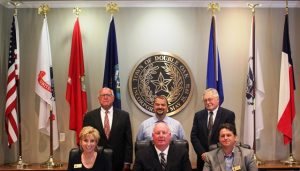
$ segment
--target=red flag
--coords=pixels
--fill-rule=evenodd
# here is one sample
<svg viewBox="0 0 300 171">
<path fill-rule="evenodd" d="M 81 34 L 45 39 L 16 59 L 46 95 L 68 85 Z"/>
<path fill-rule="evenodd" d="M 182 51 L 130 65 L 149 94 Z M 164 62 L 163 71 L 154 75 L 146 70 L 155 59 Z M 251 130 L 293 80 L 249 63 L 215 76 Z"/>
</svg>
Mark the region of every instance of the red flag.
<svg viewBox="0 0 300 171">
<path fill-rule="evenodd" d="M 10 146 L 15 142 L 16 142 L 18 138 L 19 128 L 18 120 L 17 105 L 19 105 L 17 102 L 17 83 L 19 72 L 19 38 L 18 23 L 17 16 L 14 16 L 11 28 L 10 42 L 9 55 L 8 62 L 7 83 L 6 99 L 5 120 L 5 126 L 8 138 L 8 145 Z"/>
<path fill-rule="evenodd" d="M 286 14 L 285 19 L 284 31 L 283 40 L 283 45 L 281 61 L 280 82 L 279 96 L 278 119 L 277 129 L 284 135 L 284 144 L 289 144 L 292 140 L 292 123 L 295 116 L 295 111 L 294 94 L 295 86 L 292 57 L 291 58 L 291 53 L 289 37 L 288 16 L 288 14 Z"/>
<path fill-rule="evenodd" d="M 84 65 L 83 54 L 81 34 L 80 30 L 79 19 L 77 18 L 74 26 L 72 40 L 70 59 L 69 68 L 68 81 L 67 85 L 66 98 L 68 102 L 70 105 L 70 114 L 69 129 L 72 130 L 76 131 L 77 137 L 77 143 L 79 143 L 79 134 L 82 128 L 84 114 L 86 113 L 87 109 L 87 97 L 85 89 L 84 80 Z"/>
</svg>

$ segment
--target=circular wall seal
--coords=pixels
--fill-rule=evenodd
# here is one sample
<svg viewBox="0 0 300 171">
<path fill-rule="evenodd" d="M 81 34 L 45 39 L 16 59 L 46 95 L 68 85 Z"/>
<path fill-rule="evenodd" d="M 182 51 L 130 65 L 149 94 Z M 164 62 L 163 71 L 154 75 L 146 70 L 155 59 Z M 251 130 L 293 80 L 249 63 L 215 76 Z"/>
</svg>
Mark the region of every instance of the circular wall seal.
<svg viewBox="0 0 300 171">
<path fill-rule="evenodd" d="M 160 52 L 151 55 L 143 59 L 136 64 L 132 71 L 128 82 L 130 95 L 137 107 L 144 112 L 152 116 L 154 115 L 153 106 L 153 101 L 156 95 L 161 95 L 165 96 L 168 100 L 168 111 L 167 115 L 170 116 L 178 113 L 187 105 L 191 98 L 193 89 L 193 79 L 190 70 L 184 61 L 177 56 L 173 54 L 166 52 Z"/>
</svg>

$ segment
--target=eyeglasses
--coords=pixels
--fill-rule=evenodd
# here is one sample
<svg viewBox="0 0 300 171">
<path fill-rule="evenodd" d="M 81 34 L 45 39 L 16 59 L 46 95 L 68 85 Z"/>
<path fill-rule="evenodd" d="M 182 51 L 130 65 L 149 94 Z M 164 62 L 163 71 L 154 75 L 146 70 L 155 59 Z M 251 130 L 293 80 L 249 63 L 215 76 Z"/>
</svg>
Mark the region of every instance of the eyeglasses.
<svg viewBox="0 0 300 171">
<path fill-rule="evenodd" d="M 214 100 L 216 98 L 206 98 L 208 99 L 203 99 L 204 102 L 210 102 Z"/>
<path fill-rule="evenodd" d="M 100 97 L 112 97 L 114 95 L 110 94 L 100 94 Z"/>
</svg>

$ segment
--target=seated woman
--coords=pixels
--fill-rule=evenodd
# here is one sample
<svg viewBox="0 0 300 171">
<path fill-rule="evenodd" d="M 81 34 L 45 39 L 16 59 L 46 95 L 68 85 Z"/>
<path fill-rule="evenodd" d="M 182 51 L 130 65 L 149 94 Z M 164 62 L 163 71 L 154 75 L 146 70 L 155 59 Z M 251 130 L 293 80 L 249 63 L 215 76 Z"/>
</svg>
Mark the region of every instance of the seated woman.
<svg viewBox="0 0 300 171">
<path fill-rule="evenodd" d="M 87 127 L 83 127 L 79 135 L 80 140 L 79 145 L 80 143 L 80 149 L 72 149 L 69 154 L 68 171 L 111 171 L 111 169 L 109 166 L 110 161 L 104 156 L 103 151 L 103 147 L 102 150 L 98 150 L 97 145 L 100 138 L 99 132 L 94 128 L 90 126 L 85 126 Z"/>
</svg>

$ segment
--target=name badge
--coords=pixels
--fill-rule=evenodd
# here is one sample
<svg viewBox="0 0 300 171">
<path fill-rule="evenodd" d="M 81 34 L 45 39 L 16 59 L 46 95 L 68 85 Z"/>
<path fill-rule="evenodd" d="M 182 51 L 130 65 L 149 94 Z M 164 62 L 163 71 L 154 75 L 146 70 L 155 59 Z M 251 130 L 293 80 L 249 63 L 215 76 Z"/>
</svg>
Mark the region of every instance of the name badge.
<svg viewBox="0 0 300 171">
<path fill-rule="evenodd" d="M 236 166 L 232 168 L 233 171 L 237 171 L 241 170 L 241 169 L 240 165 Z"/>
<path fill-rule="evenodd" d="M 82 168 L 82 164 L 74 164 L 74 168 Z"/>
</svg>

